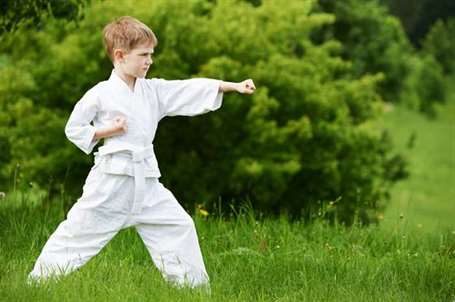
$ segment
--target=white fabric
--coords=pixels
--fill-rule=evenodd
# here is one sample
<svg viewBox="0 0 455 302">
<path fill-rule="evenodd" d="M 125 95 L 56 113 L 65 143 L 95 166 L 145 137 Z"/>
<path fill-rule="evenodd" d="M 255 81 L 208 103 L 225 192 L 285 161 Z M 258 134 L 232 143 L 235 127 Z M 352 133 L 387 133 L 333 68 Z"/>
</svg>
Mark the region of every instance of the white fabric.
<svg viewBox="0 0 455 302">
<path fill-rule="evenodd" d="M 132 212 L 134 205 L 133 193 L 135 189 L 134 178 L 129 176 L 105 174 L 97 164 L 93 167 L 88 176 L 81 196 L 68 213 L 67 219 L 62 222 L 48 240 L 37 260 L 32 271 L 29 275 L 29 280 L 43 281 L 52 275 L 57 276 L 67 274 L 79 268 L 100 251 L 114 236 L 120 230 L 129 227 L 134 226 L 142 239 L 154 263 L 165 279 L 178 285 L 188 285 L 192 287 L 203 285 L 209 285 L 209 278 L 206 271 L 201 253 L 193 220 L 185 211 L 177 201 L 171 192 L 164 187 L 156 178 L 146 178 L 145 195 L 142 211 L 136 214 Z"/>
<path fill-rule="evenodd" d="M 158 123 L 163 117 L 180 115 L 193 116 L 216 110 L 221 106 L 223 95 L 219 90 L 220 80 L 198 78 L 185 80 L 141 79 L 137 78 L 133 93 L 126 84 L 113 70 L 109 80 L 101 82 L 88 91 L 76 105 L 65 127 L 65 133 L 69 140 L 87 154 L 91 153 L 98 141 L 92 141 L 96 130 L 112 126 L 112 119 L 119 115 L 126 116 L 128 130 L 126 134 L 105 139 L 104 145 L 114 144 L 118 146 L 123 143 L 143 147 L 151 145 L 155 136 Z M 132 161 L 122 157 L 112 159 L 104 166 L 104 171 L 108 173 L 134 175 Z M 145 177 L 159 177 L 160 173 L 155 155 L 145 161 Z"/>
<path fill-rule="evenodd" d="M 140 213 L 141 210 L 145 192 L 145 174 L 144 172 L 145 160 L 154 156 L 153 145 L 151 145 L 144 147 L 139 147 L 123 143 L 117 146 L 115 144 L 111 144 L 100 147 L 98 154 L 104 157 L 105 156 L 113 154 L 118 154 L 117 157 L 122 156 L 133 162 L 134 168 L 134 178 L 135 184 L 133 213 Z"/>
<path fill-rule="evenodd" d="M 126 117 L 128 130 L 125 134 L 105 139 L 104 144 L 95 154 L 95 164 L 89 174 L 83 189 L 83 194 L 69 212 L 66 220 L 61 223 L 45 245 L 29 277 L 31 279 L 47 278 L 51 274 L 65 274 L 78 268 L 99 252 L 104 245 L 122 228 L 135 226 L 149 251 L 154 262 L 166 279 L 174 281 L 179 284 L 187 283 L 193 286 L 200 284 L 208 284 L 209 279 L 204 266 L 193 221 L 169 191 L 157 180 L 161 176 L 153 149 L 153 141 L 158 123 L 165 116 L 185 115 L 192 116 L 216 110 L 221 106 L 223 93 L 219 91 L 220 80 L 202 78 L 185 80 L 137 79 L 133 91 L 112 71 L 109 80 L 99 83 L 87 92 L 75 106 L 65 128 L 68 139 L 87 154 L 91 153 L 98 142 L 93 140 L 96 130 L 112 126 L 112 119 L 120 114 Z"/>
</svg>

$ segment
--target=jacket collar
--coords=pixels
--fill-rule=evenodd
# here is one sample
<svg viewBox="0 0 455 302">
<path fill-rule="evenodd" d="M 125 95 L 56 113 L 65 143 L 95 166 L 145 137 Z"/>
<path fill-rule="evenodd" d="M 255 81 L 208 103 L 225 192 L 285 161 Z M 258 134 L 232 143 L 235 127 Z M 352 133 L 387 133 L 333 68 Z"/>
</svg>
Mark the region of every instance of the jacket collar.
<svg viewBox="0 0 455 302">
<path fill-rule="evenodd" d="M 127 92 L 132 93 L 136 92 L 139 79 L 137 77 L 136 79 L 134 87 L 134 91 L 131 91 L 126 82 L 122 79 L 120 77 L 115 70 L 116 69 L 113 69 L 110 76 L 108 81 L 112 83 L 116 88 L 121 90 L 122 91 L 126 90 Z"/>
</svg>

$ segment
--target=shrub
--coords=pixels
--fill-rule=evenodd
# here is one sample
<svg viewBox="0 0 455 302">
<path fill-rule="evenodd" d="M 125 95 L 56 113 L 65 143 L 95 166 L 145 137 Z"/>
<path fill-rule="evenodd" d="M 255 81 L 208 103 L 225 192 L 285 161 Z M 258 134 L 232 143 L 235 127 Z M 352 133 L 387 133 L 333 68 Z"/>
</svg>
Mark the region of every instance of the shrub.
<svg viewBox="0 0 455 302">
<path fill-rule="evenodd" d="M 402 168 L 390 152 L 390 144 L 370 122 L 381 110 L 382 98 L 376 91 L 382 75 L 359 75 L 356 67 L 341 57 L 343 46 L 333 39 L 314 44 L 310 34 L 334 22 L 333 15 L 313 12 L 313 1 L 264 1 L 261 5 L 229 0 L 215 2 L 203 0 L 177 1 L 131 1 L 93 3 L 84 10 L 82 19 L 76 22 L 49 17 L 38 32 L 24 26 L 3 35 L 0 49 L 6 58 L 0 73 L 6 79 L 0 82 L 0 106 L 6 110 L 8 118 L 1 122 L 1 134 L 6 136 L 11 147 L 11 159 L 0 169 L 7 176 L 19 161 L 23 182 L 32 180 L 46 188 L 52 176 L 54 190 L 64 181 L 66 191 L 78 195 L 91 160 L 83 155 L 64 138 L 63 127 L 75 103 L 89 87 L 108 77 L 112 67 L 101 45 L 101 28 L 115 17 L 126 14 L 133 15 L 152 27 L 160 40 L 151 76 L 165 78 L 210 77 L 233 81 L 253 77 L 259 89 L 252 97 L 226 94 L 222 110 L 194 118 L 173 118 L 162 121 L 155 142 L 158 158 L 164 176 L 162 180 L 187 207 L 193 202 L 209 204 L 220 198 L 227 207 L 232 200 L 234 208 L 242 199 L 251 199 L 259 210 L 270 214 L 287 211 L 296 217 L 307 215 L 328 202 L 337 200 L 335 213 L 340 220 L 350 223 L 357 211 L 366 223 L 374 220 L 372 212 L 385 205 L 389 188 Z"/>
</svg>

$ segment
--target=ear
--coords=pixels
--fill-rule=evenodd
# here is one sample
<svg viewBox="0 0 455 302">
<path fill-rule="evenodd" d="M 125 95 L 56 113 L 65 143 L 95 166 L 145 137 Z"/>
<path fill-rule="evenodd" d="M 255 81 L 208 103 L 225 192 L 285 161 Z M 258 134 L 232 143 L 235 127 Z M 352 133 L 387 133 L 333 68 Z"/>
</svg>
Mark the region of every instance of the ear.
<svg viewBox="0 0 455 302">
<path fill-rule="evenodd" d="M 126 54 L 126 52 L 122 49 L 114 49 L 113 56 L 115 61 L 120 62 L 122 62 L 123 61 Z"/>
</svg>

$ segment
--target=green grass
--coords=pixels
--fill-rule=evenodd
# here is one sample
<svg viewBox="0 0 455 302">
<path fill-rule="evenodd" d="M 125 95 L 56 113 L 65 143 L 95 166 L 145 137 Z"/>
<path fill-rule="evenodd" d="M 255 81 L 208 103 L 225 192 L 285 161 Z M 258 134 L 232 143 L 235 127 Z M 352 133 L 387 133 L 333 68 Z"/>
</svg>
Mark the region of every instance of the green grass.
<svg viewBox="0 0 455 302">
<path fill-rule="evenodd" d="M 340 226 L 329 227 L 322 222 L 307 225 L 298 222 L 290 223 L 286 218 L 257 220 L 252 212 L 245 211 L 234 217 L 204 219 L 196 215 L 195 220 L 207 269 L 211 279 L 212 295 L 208 296 L 201 292 L 174 288 L 166 284 L 154 266 L 144 246 L 133 229 L 122 230 L 101 253 L 80 270 L 56 282 L 50 282 L 38 287 L 26 285 L 25 280 L 46 240 L 64 218 L 64 212 L 58 199 L 51 203 L 36 196 L 21 195 L 33 200 L 21 205 L 14 200 L 22 197 L 10 195 L 4 200 L 0 200 L 0 301 L 413 301 L 453 301 L 455 297 L 455 108 L 455 92 L 449 103 L 440 108 L 438 119 L 432 120 L 402 107 L 396 107 L 379 122 L 391 131 L 397 151 L 405 152 L 409 161 L 410 177 L 393 188 L 391 203 L 386 211 L 383 223 L 377 226 L 347 228 Z M 406 146 L 412 133 L 417 133 L 414 147 L 410 149 Z"/>
<path fill-rule="evenodd" d="M 455 297 L 455 233 L 450 232 L 433 234 L 409 231 L 403 223 L 393 231 L 385 231 L 380 227 L 330 227 L 321 222 L 310 225 L 291 223 L 285 218 L 270 220 L 256 220 L 252 212 L 246 211 L 228 219 L 212 218 L 205 220 L 199 217 L 195 219 L 208 272 L 211 278 L 212 296 L 207 296 L 200 292 L 183 289 L 178 290 L 167 285 L 152 264 L 145 248 L 133 229 L 124 230 L 96 257 L 80 270 L 56 282 L 50 282 L 42 286 L 26 286 L 25 279 L 45 242 L 65 215 L 58 206 L 19 208 L 8 207 L 4 201 L 0 214 L 0 296 L 2 301 L 414 301 L 452 301 Z"/>
<path fill-rule="evenodd" d="M 409 162 L 410 177 L 396 185 L 392 191 L 392 201 L 385 214 L 384 227 L 392 227 L 402 213 L 410 228 L 420 228 L 426 232 L 432 232 L 443 229 L 450 229 L 455 230 L 455 90 L 450 97 L 449 103 L 439 108 L 438 118 L 433 120 L 413 111 L 400 107 L 396 107 L 390 112 L 384 115 L 383 120 L 384 126 L 390 131 L 397 150 L 405 154 Z M 416 136 L 412 148 L 407 147 L 412 135 Z"/>
</svg>

